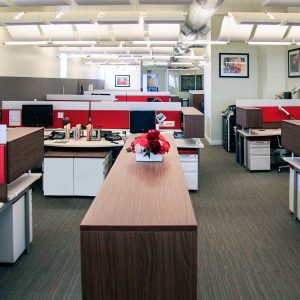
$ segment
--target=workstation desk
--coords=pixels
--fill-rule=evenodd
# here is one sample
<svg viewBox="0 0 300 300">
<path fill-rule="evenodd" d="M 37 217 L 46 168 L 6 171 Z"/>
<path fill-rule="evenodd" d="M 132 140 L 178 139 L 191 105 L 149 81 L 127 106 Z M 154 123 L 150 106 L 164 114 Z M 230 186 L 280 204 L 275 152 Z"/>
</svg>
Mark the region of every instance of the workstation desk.
<svg viewBox="0 0 300 300">
<path fill-rule="evenodd" d="M 171 147 L 169 153 L 165 154 L 162 162 L 136 162 L 135 154 L 126 152 L 135 136 L 129 138 L 83 220 L 80 227 L 81 237 L 82 295 L 84 299 L 142 299 L 146 300 L 159 299 L 197 299 L 197 224 L 174 138 L 170 135 L 166 137 Z"/>
<path fill-rule="evenodd" d="M 262 170 L 270 170 L 271 161 L 270 156 L 270 139 L 277 136 L 279 137 L 281 134 L 281 129 L 258 129 L 246 130 L 242 129 L 237 131 L 236 136 L 236 159 L 239 164 L 244 166 L 249 169 Z"/>
</svg>

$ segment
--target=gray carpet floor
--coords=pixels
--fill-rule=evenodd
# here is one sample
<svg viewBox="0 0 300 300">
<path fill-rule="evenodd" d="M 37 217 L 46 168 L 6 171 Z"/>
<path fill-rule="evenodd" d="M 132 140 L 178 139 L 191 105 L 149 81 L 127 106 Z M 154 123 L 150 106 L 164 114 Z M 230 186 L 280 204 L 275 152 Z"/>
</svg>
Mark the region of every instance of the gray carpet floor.
<svg viewBox="0 0 300 300">
<path fill-rule="evenodd" d="M 200 191 L 190 193 L 199 225 L 198 234 L 198 299 L 300 299 L 300 223 L 293 222 L 288 210 L 288 172 L 279 173 L 275 171 L 251 173 L 244 168 L 236 164 L 234 154 L 228 153 L 218 146 L 206 146 L 201 157 Z M 0 299 L 81 299 L 79 225 L 92 200 L 88 198 L 69 198 L 43 197 L 40 184 L 37 184 L 34 191 L 33 208 L 33 220 L 34 240 L 29 254 L 23 254 L 14 265 L 0 265 Z"/>
</svg>

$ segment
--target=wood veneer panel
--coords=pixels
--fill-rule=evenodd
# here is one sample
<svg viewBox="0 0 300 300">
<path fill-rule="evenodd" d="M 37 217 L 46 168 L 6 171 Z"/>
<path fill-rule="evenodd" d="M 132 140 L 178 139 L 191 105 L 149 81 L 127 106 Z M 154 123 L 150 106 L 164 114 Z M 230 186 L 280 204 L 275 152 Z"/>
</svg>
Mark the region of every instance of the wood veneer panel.
<svg viewBox="0 0 300 300">
<path fill-rule="evenodd" d="M 37 164 L 43 162 L 44 148 L 44 132 L 43 128 L 16 128 L 14 129 L 8 130 L 7 147 L 7 183 L 10 183 L 17 178 L 26 172 L 31 169 Z"/>
<path fill-rule="evenodd" d="M 195 108 L 200 111 L 201 103 L 205 102 L 204 101 L 204 94 L 191 94 L 191 92 L 189 96 L 190 100 L 190 106 L 191 106 Z"/>
<path fill-rule="evenodd" d="M 184 107 L 186 108 L 182 108 L 183 120 L 183 132 L 185 137 L 188 138 L 203 138 L 204 136 L 204 114 L 203 114 L 195 108 L 193 107 Z"/>
<path fill-rule="evenodd" d="M 0 202 L 7 202 L 7 184 L 0 184 Z"/>
<path fill-rule="evenodd" d="M 83 299 L 116 300 L 122 300 L 126 299 L 135 300 L 164 300 L 168 299 L 177 300 L 197 300 L 197 232 L 186 232 L 182 231 L 174 232 L 89 232 L 83 231 L 81 235 L 82 292 Z"/>
<path fill-rule="evenodd" d="M 284 121 L 282 122 L 281 137 L 281 143 L 283 148 L 285 148 L 290 151 L 297 155 L 300 155 L 300 121 Z"/>
<path fill-rule="evenodd" d="M 117 229 L 124 229 L 153 228 L 176 227 L 176 231 L 177 229 L 190 227 L 195 230 L 197 225 L 181 164 L 174 139 L 171 135 L 166 136 L 171 146 L 170 152 L 164 156 L 163 162 L 136 162 L 134 153 L 126 153 L 126 149 L 130 145 L 135 136 L 131 136 L 122 150 L 118 158 L 92 204 L 81 224 L 81 230 L 101 229 L 106 230 L 110 227 Z"/>
<path fill-rule="evenodd" d="M 262 128 L 262 113 L 261 109 L 253 107 L 237 107 L 236 110 L 236 123 L 241 126 L 245 128 Z"/>
</svg>

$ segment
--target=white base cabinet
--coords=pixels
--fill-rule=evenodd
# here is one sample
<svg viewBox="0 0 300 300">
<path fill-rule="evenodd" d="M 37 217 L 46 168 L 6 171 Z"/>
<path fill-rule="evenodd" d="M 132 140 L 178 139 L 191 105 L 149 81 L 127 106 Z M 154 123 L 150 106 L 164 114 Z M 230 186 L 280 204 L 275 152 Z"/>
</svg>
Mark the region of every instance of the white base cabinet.
<svg viewBox="0 0 300 300">
<path fill-rule="evenodd" d="M 195 154 L 180 154 L 180 159 L 182 163 L 184 174 L 189 191 L 190 190 L 198 190 L 198 184 L 199 160 L 199 156 Z"/>
<path fill-rule="evenodd" d="M 289 209 L 293 214 L 294 212 L 294 173 L 295 173 L 294 169 L 290 168 L 289 187 Z M 300 185 L 300 175 L 298 175 L 297 178 L 298 187 L 297 200 L 297 218 L 300 219 L 300 193 L 299 189 Z"/>
<path fill-rule="evenodd" d="M 252 171 L 266 170 L 270 170 L 270 163 L 271 165 L 270 156 L 270 141 L 248 141 L 247 150 L 248 161 L 247 162 L 248 169 Z"/>
<path fill-rule="evenodd" d="M 50 152 L 49 156 L 45 155 L 44 162 L 44 196 L 95 196 L 99 190 L 112 164 L 112 156 L 110 151 L 101 157 L 97 157 L 97 155 L 89 154 L 85 153 L 83 156 L 80 152 L 71 154 L 64 154 L 69 156 L 64 158 L 62 153 L 60 153 L 60 157 L 51 157 L 50 155 L 55 156 L 55 152 Z"/>
<path fill-rule="evenodd" d="M 14 263 L 18 258 L 24 251 L 26 246 L 25 233 L 25 196 L 23 196 L 7 209 L 1 213 L 0 218 L 0 262 L 5 263 Z"/>
</svg>

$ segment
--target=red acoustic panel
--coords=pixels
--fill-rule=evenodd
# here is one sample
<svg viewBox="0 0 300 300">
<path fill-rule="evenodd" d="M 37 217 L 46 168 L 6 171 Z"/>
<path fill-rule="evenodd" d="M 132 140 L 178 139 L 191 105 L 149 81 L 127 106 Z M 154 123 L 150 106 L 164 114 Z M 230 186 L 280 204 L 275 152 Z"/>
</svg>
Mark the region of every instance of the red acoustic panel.
<svg viewBox="0 0 300 300">
<path fill-rule="evenodd" d="M 162 102 L 170 102 L 170 98 L 169 96 L 165 96 L 147 95 L 138 96 L 130 95 L 119 95 L 121 96 L 116 95 L 116 98 L 121 102 L 148 102 L 148 98 L 158 98 L 162 100 Z"/>
<path fill-rule="evenodd" d="M 92 111 L 91 114 L 92 123 L 95 128 L 120 129 L 128 129 L 129 127 L 129 111 Z"/>
<path fill-rule="evenodd" d="M 181 111 L 157 111 L 157 114 L 162 113 L 166 116 L 166 120 L 164 121 L 175 121 L 175 126 L 173 127 L 159 127 L 162 129 L 181 129 Z"/>
<path fill-rule="evenodd" d="M 259 107 L 257 108 L 261 108 L 263 117 L 263 123 L 275 123 L 280 122 L 284 120 L 289 120 L 290 118 L 282 111 L 277 107 Z M 298 120 L 300 120 L 300 107 L 292 106 L 289 106 L 285 107 L 281 107 L 283 108 L 288 112 L 290 113 L 292 117 Z"/>
<path fill-rule="evenodd" d="M 5 147 L 4 145 L 0 145 L 0 184 L 4 184 L 5 182 Z"/>
<path fill-rule="evenodd" d="M 76 125 L 77 124 L 81 124 L 85 125 L 88 124 L 88 119 L 89 113 L 88 111 L 70 110 L 54 110 L 53 113 L 53 128 L 63 128 L 63 119 L 59 118 L 57 118 L 58 112 L 62 112 L 64 113 L 64 117 L 69 117 L 71 121 L 71 125 L 72 127 Z"/>
<path fill-rule="evenodd" d="M 178 153 L 181 154 L 198 154 L 198 150 L 196 149 L 178 149 Z"/>
<path fill-rule="evenodd" d="M 7 124 L 5 125 L 9 126 L 9 110 L 2 110 L 2 124 Z"/>
</svg>

